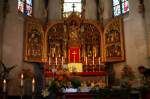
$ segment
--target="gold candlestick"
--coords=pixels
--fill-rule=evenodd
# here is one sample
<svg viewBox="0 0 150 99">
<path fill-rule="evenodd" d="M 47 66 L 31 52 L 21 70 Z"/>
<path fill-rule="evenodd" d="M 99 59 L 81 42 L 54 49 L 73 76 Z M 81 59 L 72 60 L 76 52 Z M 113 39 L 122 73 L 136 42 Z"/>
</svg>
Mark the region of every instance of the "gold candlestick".
<svg viewBox="0 0 150 99">
<path fill-rule="evenodd" d="M 57 56 L 55 60 L 56 64 L 57 66 Z"/>
<path fill-rule="evenodd" d="M 49 66 L 51 63 L 51 58 L 50 55 L 48 60 Z"/>
<path fill-rule="evenodd" d="M 87 57 L 85 58 L 86 64 L 87 66 Z"/>
<path fill-rule="evenodd" d="M 94 55 L 93 57 L 93 66 L 94 64 Z"/>
<path fill-rule="evenodd" d="M 64 59 L 63 61 L 63 55 L 62 58 L 62 66 L 63 64 Z"/>
</svg>

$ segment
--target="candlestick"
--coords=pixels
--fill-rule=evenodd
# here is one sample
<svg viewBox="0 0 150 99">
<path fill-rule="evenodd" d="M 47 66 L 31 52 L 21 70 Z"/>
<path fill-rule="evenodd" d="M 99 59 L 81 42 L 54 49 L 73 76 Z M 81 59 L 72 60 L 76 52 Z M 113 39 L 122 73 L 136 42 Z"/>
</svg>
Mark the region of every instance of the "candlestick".
<svg viewBox="0 0 150 99">
<path fill-rule="evenodd" d="M 56 66 L 57 64 L 57 56 L 56 58 L 55 62 L 56 60 Z"/>
<path fill-rule="evenodd" d="M 24 76 L 22 72 L 21 77 L 21 87 L 23 87 L 23 80 Z"/>
<path fill-rule="evenodd" d="M 100 57 L 99 58 L 99 66 L 101 64 Z"/>
<path fill-rule="evenodd" d="M 94 64 L 94 55 L 93 57 L 93 66 Z"/>
<path fill-rule="evenodd" d="M 49 56 L 49 60 L 48 61 L 50 66 L 51 62 L 51 58 Z"/>
<path fill-rule="evenodd" d="M 6 90 L 6 80 L 4 78 L 3 83 L 3 91 L 5 94 Z"/>
<path fill-rule="evenodd" d="M 87 64 L 87 56 L 86 58 L 86 66 Z"/>
<path fill-rule="evenodd" d="M 32 82 L 32 93 L 36 92 L 35 91 L 35 79 L 33 77 Z"/>
<path fill-rule="evenodd" d="M 85 61 L 85 55 L 83 58 L 83 61 Z"/>
<path fill-rule="evenodd" d="M 62 66 L 63 64 L 63 55 L 62 57 Z"/>
</svg>

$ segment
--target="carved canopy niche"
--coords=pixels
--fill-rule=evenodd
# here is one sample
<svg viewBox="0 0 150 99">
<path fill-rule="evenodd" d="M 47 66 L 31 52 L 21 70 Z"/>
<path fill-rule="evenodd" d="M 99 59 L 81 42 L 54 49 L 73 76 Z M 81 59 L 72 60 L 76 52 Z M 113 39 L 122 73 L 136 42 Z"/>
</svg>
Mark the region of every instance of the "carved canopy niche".
<svg viewBox="0 0 150 99">
<path fill-rule="evenodd" d="M 41 23 L 35 19 L 31 18 L 27 18 L 26 20 L 25 29 L 25 33 L 24 54 L 24 59 L 25 61 L 34 62 L 43 62 L 51 64 L 61 65 L 63 63 L 65 64 L 73 62 L 76 63 L 81 63 L 84 65 L 89 65 L 88 68 L 91 72 L 90 68 L 92 68 L 92 70 L 96 70 L 98 65 L 104 64 L 106 62 L 113 62 L 124 61 L 125 59 L 123 32 L 122 23 L 122 18 L 118 18 L 111 20 L 104 29 L 100 22 L 91 20 L 87 20 L 80 18 L 74 13 L 73 13 L 66 19 L 65 19 L 58 21 L 48 22 L 46 26 L 45 25 L 43 30 Z"/>
</svg>

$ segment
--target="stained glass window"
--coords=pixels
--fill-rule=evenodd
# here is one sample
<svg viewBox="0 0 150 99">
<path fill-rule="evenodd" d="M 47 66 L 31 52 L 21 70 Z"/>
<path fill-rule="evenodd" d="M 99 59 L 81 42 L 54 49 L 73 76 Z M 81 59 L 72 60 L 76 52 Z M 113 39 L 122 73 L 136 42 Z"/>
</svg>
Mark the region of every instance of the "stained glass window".
<svg viewBox="0 0 150 99">
<path fill-rule="evenodd" d="M 76 12 L 77 14 L 77 15 L 81 16 L 82 7 L 82 3 L 80 2 L 83 0 L 64 0 L 63 7 L 63 17 L 68 17 L 72 12 Z"/>
<path fill-rule="evenodd" d="M 18 0 L 18 11 L 23 13 L 23 14 L 28 16 L 32 16 L 32 0 Z"/>
<path fill-rule="evenodd" d="M 113 12 L 114 16 L 118 16 L 126 13 L 129 11 L 129 4 L 128 0 L 113 0 Z"/>
</svg>

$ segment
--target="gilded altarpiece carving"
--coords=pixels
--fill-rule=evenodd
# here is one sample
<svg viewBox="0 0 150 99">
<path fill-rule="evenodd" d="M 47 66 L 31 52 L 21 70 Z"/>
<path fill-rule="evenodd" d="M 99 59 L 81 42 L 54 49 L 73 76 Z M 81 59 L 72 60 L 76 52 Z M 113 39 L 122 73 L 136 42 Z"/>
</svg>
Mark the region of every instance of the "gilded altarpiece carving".
<svg viewBox="0 0 150 99">
<path fill-rule="evenodd" d="M 124 61 L 125 59 L 124 41 L 123 26 L 123 22 L 121 17 L 118 17 L 114 19 L 109 22 L 106 26 L 104 32 L 104 43 L 105 47 L 104 45 L 105 53 L 104 51 L 105 57 L 105 61 L 108 62 L 115 62 Z"/>
<path fill-rule="evenodd" d="M 105 62 L 112 62 L 123 61 L 125 60 L 124 41 L 123 34 L 122 19 L 120 18 L 116 18 L 109 22 L 106 26 L 104 30 L 103 31 L 103 26 L 101 26 L 100 22 L 96 21 L 83 19 L 78 17 L 78 16 L 73 13 L 66 19 L 65 19 L 58 21 L 48 22 L 46 26 L 42 27 L 41 23 L 35 19 L 31 18 L 27 18 L 26 20 L 25 29 L 24 59 L 25 61 L 34 62 L 44 62 L 50 66 L 50 65 L 61 66 L 64 64 L 73 63 L 82 63 L 83 65 L 83 71 L 88 72 L 94 72 L 101 71 L 101 66 L 104 66 Z"/>
<path fill-rule="evenodd" d="M 94 21 L 82 19 L 77 16 L 74 14 L 73 14 L 64 20 L 56 22 L 49 22 L 46 30 L 45 35 L 46 41 L 45 39 L 46 47 L 47 59 L 51 65 L 52 64 L 61 65 L 62 63 L 62 56 L 63 58 L 63 62 L 64 64 L 73 63 L 82 63 L 84 68 L 83 71 L 100 71 L 99 65 L 100 66 L 104 61 L 104 57 L 103 59 L 104 54 L 103 47 L 103 28 L 98 21 Z M 57 62 L 56 60 L 57 58 Z"/>
<path fill-rule="evenodd" d="M 25 31 L 24 46 L 24 59 L 25 61 L 34 62 L 42 62 L 44 58 L 43 57 L 43 52 L 44 44 L 43 40 L 44 38 L 44 34 L 43 29 L 41 24 L 38 20 L 28 17 L 26 19 L 25 27 Z"/>
</svg>

